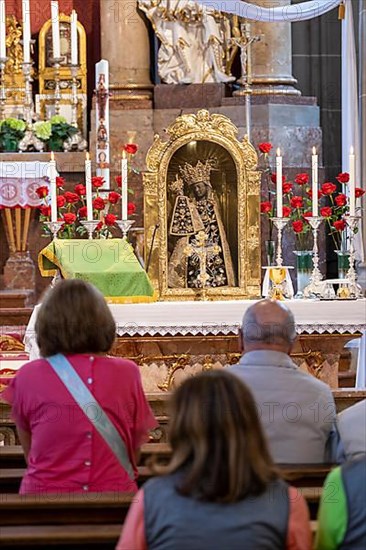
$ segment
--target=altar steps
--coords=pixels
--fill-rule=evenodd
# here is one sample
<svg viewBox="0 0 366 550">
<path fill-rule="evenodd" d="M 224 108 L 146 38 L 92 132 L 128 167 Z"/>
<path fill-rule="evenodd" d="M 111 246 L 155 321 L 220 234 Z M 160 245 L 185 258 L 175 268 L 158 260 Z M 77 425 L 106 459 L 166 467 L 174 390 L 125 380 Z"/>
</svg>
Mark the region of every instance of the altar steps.
<svg viewBox="0 0 366 550">
<path fill-rule="evenodd" d="M 34 293 L 29 290 L 0 290 L 0 308 L 14 308 L 18 309 L 31 307 L 34 303 Z"/>
<path fill-rule="evenodd" d="M 5 326 L 8 327 L 17 327 L 21 326 L 23 327 L 27 325 L 33 310 L 34 309 L 30 307 L 22 308 L 12 308 L 0 307 L 0 329 Z"/>
</svg>

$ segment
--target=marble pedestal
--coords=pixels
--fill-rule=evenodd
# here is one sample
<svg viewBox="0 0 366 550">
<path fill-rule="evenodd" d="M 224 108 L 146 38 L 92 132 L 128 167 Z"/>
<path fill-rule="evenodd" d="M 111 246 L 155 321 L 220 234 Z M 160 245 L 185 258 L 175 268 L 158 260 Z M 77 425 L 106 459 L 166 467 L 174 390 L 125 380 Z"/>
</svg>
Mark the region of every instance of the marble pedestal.
<svg viewBox="0 0 366 550">
<path fill-rule="evenodd" d="M 35 266 L 33 261 L 30 257 L 29 252 L 17 252 L 10 255 L 4 266 L 4 272 L 3 279 L 4 285 L 7 290 L 29 290 L 34 292 L 36 287 L 35 274 Z"/>
</svg>

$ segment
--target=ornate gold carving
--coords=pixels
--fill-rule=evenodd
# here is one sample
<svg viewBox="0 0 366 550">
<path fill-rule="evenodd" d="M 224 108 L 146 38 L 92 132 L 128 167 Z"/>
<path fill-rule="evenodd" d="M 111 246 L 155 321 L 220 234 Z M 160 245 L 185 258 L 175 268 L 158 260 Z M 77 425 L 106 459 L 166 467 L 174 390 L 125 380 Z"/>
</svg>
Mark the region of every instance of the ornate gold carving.
<svg viewBox="0 0 366 550">
<path fill-rule="evenodd" d="M 23 55 L 23 50 L 21 42 L 22 38 L 22 25 L 17 21 L 16 16 L 12 15 L 6 17 L 6 43 L 8 60 L 5 66 L 5 84 L 7 95 L 12 103 L 18 104 L 22 104 L 24 100 L 23 88 L 24 86 L 24 81 L 22 69 Z M 31 74 L 35 74 L 33 70 Z"/>
<path fill-rule="evenodd" d="M 260 246 L 260 242 L 259 238 L 260 232 L 259 224 L 255 224 L 255 225 L 249 227 L 248 234 L 248 246 L 251 251 L 256 249 Z"/>
<path fill-rule="evenodd" d="M 250 227 L 259 227 L 260 215 L 259 211 L 260 197 L 260 174 L 257 170 L 257 156 L 255 150 L 246 138 L 241 143 L 237 138 L 238 130 L 229 118 L 220 114 L 211 114 L 206 110 L 201 110 L 196 114 L 185 114 L 178 117 L 166 130 L 169 139 L 165 142 L 157 134 L 147 154 L 146 160 L 148 172 L 144 174 L 145 195 L 144 200 L 144 226 L 146 235 L 151 234 L 152 228 L 159 224 L 159 229 L 157 233 L 158 252 L 152 259 L 150 275 L 163 300 L 193 300 L 199 297 L 203 299 L 232 299 L 255 298 L 260 297 L 260 238 L 255 242 L 249 234 Z M 185 148 L 185 161 L 196 164 L 199 159 L 203 162 L 208 158 L 199 158 L 193 154 L 187 158 L 187 151 L 201 143 L 202 147 L 216 148 L 219 153 L 229 158 L 235 172 L 236 183 L 235 187 L 223 184 L 221 194 L 222 206 L 227 207 L 230 198 L 231 209 L 225 223 L 229 223 L 233 217 L 237 220 L 237 231 L 235 228 L 235 249 L 237 246 L 237 286 L 228 286 L 216 288 L 206 288 L 204 292 L 191 288 L 168 288 L 168 211 L 169 207 L 167 191 L 168 185 L 175 179 L 173 174 L 168 175 L 171 163 L 177 162 L 175 155 Z M 146 254 L 150 253 L 147 245 Z M 233 231 L 231 237 L 233 242 Z"/>
<path fill-rule="evenodd" d="M 23 343 L 18 340 L 12 336 L 8 335 L 4 335 L 0 336 L 0 351 L 7 351 L 11 352 L 20 351 L 24 351 L 25 348 Z"/>
</svg>

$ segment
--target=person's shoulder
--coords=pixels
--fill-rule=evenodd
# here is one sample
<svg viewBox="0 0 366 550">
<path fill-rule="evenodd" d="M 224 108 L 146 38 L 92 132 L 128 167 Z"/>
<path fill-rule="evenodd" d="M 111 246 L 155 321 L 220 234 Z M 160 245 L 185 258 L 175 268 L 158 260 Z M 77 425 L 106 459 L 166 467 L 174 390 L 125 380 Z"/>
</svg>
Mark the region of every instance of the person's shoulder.
<svg viewBox="0 0 366 550">
<path fill-rule="evenodd" d="M 41 372 L 48 364 L 47 360 L 43 358 L 40 358 L 27 362 L 17 371 L 16 376 L 18 380 L 21 378 L 31 376 L 36 376 L 38 372 Z"/>
<path fill-rule="evenodd" d="M 126 375 L 126 374 L 137 375 L 139 374 L 139 368 L 135 362 L 131 360 L 119 357 L 114 357 L 108 356 L 104 358 L 104 360 L 106 365 L 111 367 Z"/>
<path fill-rule="evenodd" d="M 365 399 L 349 407 L 342 411 L 338 414 L 338 418 L 341 422 L 346 420 L 359 418 L 361 420 L 365 421 L 366 417 L 366 399 Z"/>
<path fill-rule="evenodd" d="M 321 380 L 312 375 L 297 368 L 298 369 L 294 369 L 295 374 L 302 382 L 302 384 L 307 385 L 307 387 L 312 389 L 319 394 L 323 394 L 327 397 L 332 396 L 332 394 L 329 385 Z"/>
</svg>

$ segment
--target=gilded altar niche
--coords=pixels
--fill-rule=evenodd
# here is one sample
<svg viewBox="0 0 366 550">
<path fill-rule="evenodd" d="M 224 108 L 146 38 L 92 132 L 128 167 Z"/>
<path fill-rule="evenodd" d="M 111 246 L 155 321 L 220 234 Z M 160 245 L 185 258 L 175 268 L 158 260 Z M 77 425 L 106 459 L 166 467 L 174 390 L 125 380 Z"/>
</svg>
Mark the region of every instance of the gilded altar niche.
<svg viewBox="0 0 366 550">
<path fill-rule="evenodd" d="M 224 299 L 237 299 L 258 298 L 260 294 L 260 173 L 257 169 L 257 154 L 246 138 L 241 143 L 237 138 L 238 130 L 227 117 L 202 110 L 196 114 L 182 115 L 166 130 L 169 139 L 165 142 L 157 135 L 147 155 L 147 171 L 144 175 L 144 215 L 146 264 L 150 278 L 161 300 Z"/>
</svg>

